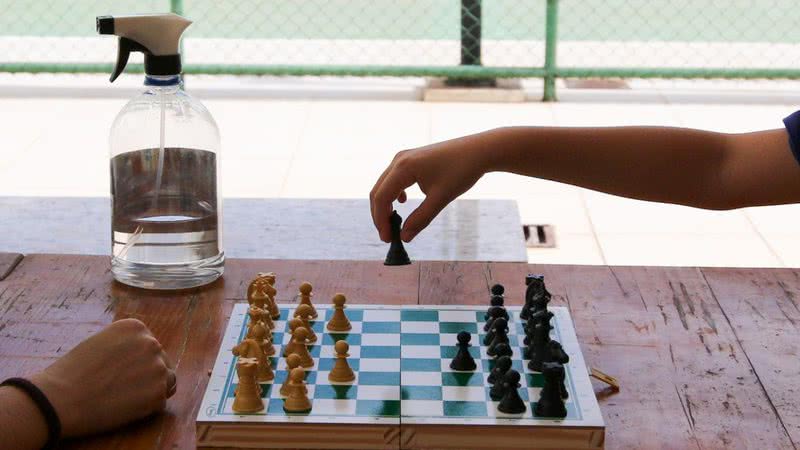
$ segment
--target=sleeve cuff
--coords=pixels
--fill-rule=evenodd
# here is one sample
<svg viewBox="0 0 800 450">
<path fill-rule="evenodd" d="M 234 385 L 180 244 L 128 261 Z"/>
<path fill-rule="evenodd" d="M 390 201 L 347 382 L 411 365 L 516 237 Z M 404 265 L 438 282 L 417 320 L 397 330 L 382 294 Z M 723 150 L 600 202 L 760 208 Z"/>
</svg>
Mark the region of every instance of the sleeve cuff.
<svg viewBox="0 0 800 450">
<path fill-rule="evenodd" d="M 800 111 L 797 111 L 786 117 L 783 121 L 788 134 L 788 137 L 790 148 L 796 160 L 800 163 Z"/>
</svg>

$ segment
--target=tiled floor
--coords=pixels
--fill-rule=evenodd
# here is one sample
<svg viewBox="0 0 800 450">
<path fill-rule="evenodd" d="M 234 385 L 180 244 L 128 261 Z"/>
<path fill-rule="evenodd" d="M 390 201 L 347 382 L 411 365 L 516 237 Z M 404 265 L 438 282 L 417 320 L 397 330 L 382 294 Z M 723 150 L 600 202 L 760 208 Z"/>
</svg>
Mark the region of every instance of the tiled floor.
<svg viewBox="0 0 800 450">
<path fill-rule="evenodd" d="M 396 151 L 504 125 L 575 126 L 648 125 L 685 126 L 730 132 L 782 127 L 781 119 L 796 108 L 776 101 L 704 104 L 697 101 L 675 103 L 668 95 L 656 96 L 644 103 L 627 100 L 579 101 L 579 93 L 562 90 L 561 103 L 487 104 L 435 103 L 395 100 L 354 101 L 342 100 L 209 99 L 204 101 L 217 120 L 223 136 L 222 188 L 224 195 L 234 197 L 316 197 L 363 198 Z M 541 180 L 532 180 L 513 175 L 494 173 L 488 175 L 464 196 L 468 198 L 511 198 L 519 201 L 523 223 L 555 225 L 557 248 L 528 250 L 531 262 L 580 264 L 798 267 L 800 263 L 800 235 L 794 230 L 800 221 L 800 206 L 767 207 L 725 212 L 715 212 L 624 199 Z M 126 100 L 119 98 L 71 98 L 62 96 L 30 98 L 0 97 L 0 195 L 108 196 L 107 133 L 113 119 Z M 411 196 L 422 196 L 418 189 L 411 189 Z"/>
</svg>

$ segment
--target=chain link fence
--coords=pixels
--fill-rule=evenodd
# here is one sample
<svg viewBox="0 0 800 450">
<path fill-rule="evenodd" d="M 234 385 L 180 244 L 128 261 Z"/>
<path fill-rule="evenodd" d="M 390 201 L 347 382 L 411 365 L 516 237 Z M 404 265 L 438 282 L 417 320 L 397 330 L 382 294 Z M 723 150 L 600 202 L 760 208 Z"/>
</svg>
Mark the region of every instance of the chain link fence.
<svg viewBox="0 0 800 450">
<path fill-rule="evenodd" d="M 301 0 L 48 0 L 0 0 L 0 72 L 109 72 L 115 53 L 116 40 L 95 35 L 94 18 L 98 15 L 176 11 L 196 22 L 187 30 L 183 43 L 185 73 L 224 74 L 439 76 L 460 80 L 506 78 L 545 78 L 545 99 L 555 99 L 555 78 L 623 77 L 698 78 L 800 78 L 800 7 L 792 0 Z"/>
</svg>

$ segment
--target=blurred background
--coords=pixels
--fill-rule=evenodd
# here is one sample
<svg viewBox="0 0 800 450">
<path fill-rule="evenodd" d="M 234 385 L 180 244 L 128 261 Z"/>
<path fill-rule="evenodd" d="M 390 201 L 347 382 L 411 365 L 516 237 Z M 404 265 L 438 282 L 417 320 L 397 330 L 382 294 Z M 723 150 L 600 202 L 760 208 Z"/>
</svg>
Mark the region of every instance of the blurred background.
<svg viewBox="0 0 800 450">
<path fill-rule="evenodd" d="M 739 132 L 782 127 L 781 119 L 800 106 L 800 9 L 793 0 L 327 0 L 76 0 L 1 0 L 0 15 L 0 196 L 109 196 L 107 132 L 117 112 L 141 87 L 141 57 L 135 55 L 127 73 L 111 86 L 107 79 L 116 56 L 116 39 L 95 35 L 96 15 L 174 11 L 195 21 L 183 37 L 185 85 L 208 106 L 220 126 L 223 142 L 222 191 L 226 197 L 275 198 L 365 198 L 378 175 L 399 150 L 506 125 L 573 126 L 664 125 Z M 800 264 L 800 239 L 794 229 L 800 209 L 790 206 L 715 212 L 629 200 L 550 182 L 489 173 L 464 198 L 516 200 L 528 231 L 547 229 L 547 242 L 533 242 L 527 253 L 531 262 L 580 264 L 796 267 Z M 486 90 L 499 84 L 502 92 L 514 92 L 513 101 L 470 102 L 446 92 L 431 102 L 429 86 Z"/>
</svg>

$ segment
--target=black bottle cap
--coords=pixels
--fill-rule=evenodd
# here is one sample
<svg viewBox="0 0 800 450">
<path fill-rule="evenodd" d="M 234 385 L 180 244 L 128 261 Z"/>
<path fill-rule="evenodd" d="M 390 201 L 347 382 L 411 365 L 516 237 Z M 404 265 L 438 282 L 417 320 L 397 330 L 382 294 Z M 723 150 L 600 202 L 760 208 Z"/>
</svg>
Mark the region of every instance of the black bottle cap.
<svg viewBox="0 0 800 450">
<path fill-rule="evenodd" d="M 111 16 L 97 16 L 96 21 L 96 25 L 98 34 L 107 35 L 114 34 L 114 18 Z"/>
</svg>

